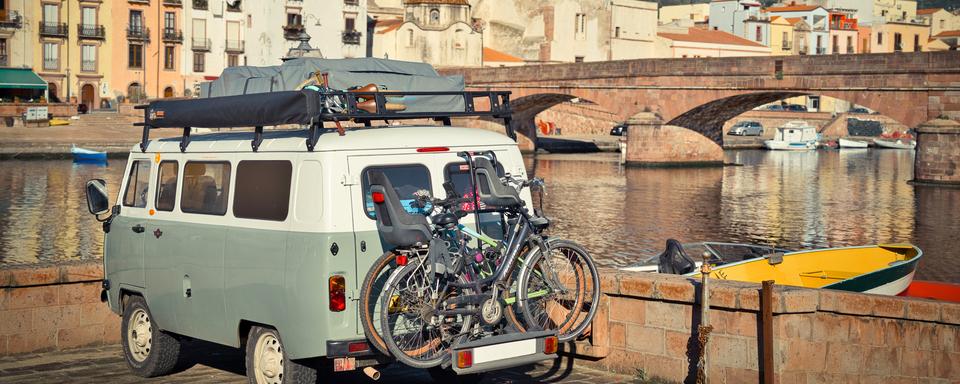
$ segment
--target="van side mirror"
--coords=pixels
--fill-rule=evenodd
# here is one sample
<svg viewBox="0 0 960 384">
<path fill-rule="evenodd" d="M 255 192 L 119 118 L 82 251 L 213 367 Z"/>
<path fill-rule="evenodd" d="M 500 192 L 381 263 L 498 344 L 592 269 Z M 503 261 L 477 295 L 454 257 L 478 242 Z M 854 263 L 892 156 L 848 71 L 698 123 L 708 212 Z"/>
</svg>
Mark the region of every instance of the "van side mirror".
<svg viewBox="0 0 960 384">
<path fill-rule="evenodd" d="M 90 213 L 98 216 L 110 212 L 109 201 L 108 195 L 106 189 L 105 181 L 101 179 L 92 179 L 87 182 L 85 186 L 88 209 Z"/>
</svg>

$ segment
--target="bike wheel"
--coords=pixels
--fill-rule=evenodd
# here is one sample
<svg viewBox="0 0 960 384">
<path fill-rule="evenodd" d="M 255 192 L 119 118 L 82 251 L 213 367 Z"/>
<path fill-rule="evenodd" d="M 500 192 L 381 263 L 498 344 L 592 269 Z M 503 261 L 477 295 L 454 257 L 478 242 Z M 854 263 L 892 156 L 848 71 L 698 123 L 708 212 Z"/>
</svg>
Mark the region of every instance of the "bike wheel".
<svg viewBox="0 0 960 384">
<path fill-rule="evenodd" d="M 383 300 L 380 307 L 382 335 L 390 354 L 406 365 L 423 369 L 438 366 L 450 357 L 449 348 L 463 338 L 470 328 L 473 316 L 468 314 L 450 315 L 437 314 L 439 310 L 457 308 L 444 308 L 443 302 L 447 299 L 461 295 L 469 294 L 468 290 L 454 287 L 430 271 L 419 261 L 411 261 L 411 263 L 399 269 L 388 279 Z"/>
<path fill-rule="evenodd" d="M 360 299 L 360 316 L 363 329 L 371 345 L 382 354 L 389 356 L 390 352 L 383 338 L 380 328 L 381 324 L 379 311 L 381 300 L 384 296 L 383 293 L 386 282 L 393 272 L 397 270 L 396 258 L 397 254 L 392 251 L 388 251 L 379 257 L 373 264 L 367 274 L 361 288 Z"/>
<path fill-rule="evenodd" d="M 592 259 L 584 248 L 571 241 L 563 240 L 552 240 L 547 243 L 548 253 L 539 248 L 533 249 L 529 262 L 521 273 L 517 296 L 520 311 L 529 330 L 556 330 L 559 341 L 569 341 L 580 335 L 589 325 L 595 315 L 600 293 L 600 286 L 598 274 Z"/>
</svg>

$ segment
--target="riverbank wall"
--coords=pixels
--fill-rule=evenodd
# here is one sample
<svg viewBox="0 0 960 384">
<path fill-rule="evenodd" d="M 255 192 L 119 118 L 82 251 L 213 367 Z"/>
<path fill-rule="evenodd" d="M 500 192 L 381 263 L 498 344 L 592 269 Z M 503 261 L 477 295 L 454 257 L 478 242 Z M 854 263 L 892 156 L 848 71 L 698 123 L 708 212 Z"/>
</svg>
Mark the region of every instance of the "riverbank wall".
<svg viewBox="0 0 960 384">
<path fill-rule="evenodd" d="M 839 382 L 954 382 L 960 379 L 960 304 L 918 299 L 777 286 L 773 293 L 773 369 L 778 383 Z M 603 269 L 600 273 L 603 292 L 589 336 L 584 340 L 564 345 L 564 355 L 575 358 L 574 364 L 625 374 L 676 382 L 693 382 L 700 350 L 696 329 L 700 325 L 699 282 L 685 277 Z M 0 355 L 69 349 L 73 347 L 119 343 L 120 321 L 99 299 L 102 270 L 99 261 L 57 266 L 27 266 L 0 270 Z M 708 372 L 713 383 L 758 383 L 763 368 L 759 285 L 711 279 L 709 323 L 714 327 L 708 342 Z"/>
</svg>

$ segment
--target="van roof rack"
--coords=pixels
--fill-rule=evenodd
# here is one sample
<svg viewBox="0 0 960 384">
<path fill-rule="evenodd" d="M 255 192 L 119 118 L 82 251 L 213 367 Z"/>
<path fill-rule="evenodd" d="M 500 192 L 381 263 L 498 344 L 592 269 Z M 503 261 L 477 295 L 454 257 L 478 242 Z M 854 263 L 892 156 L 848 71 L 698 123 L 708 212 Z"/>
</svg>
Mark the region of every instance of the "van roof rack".
<svg viewBox="0 0 960 384">
<path fill-rule="evenodd" d="M 181 152 L 185 152 L 190 142 L 191 128 L 223 128 L 254 127 L 254 136 L 251 142 L 252 151 L 257 151 L 263 139 L 263 127 L 290 124 L 307 125 L 308 135 L 305 143 L 308 151 L 313 151 L 327 122 L 355 121 L 369 127 L 374 120 L 385 120 L 432 119 L 449 126 L 451 117 L 478 117 L 487 116 L 503 120 L 507 135 L 516 141 L 516 135 L 510 123 L 512 114 L 508 91 L 388 91 L 380 92 L 322 91 L 305 89 L 297 91 L 286 91 L 196 99 L 183 99 L 155 100 L 134 108 L 144 110 L 144 122 L 133 125 L 143 127 L 140 149 L 145 152 L 149 143 L 150 130 L 162 128 L 179 128 L 183 130 L 180 145 Z M 445 97 L 445 111 L 423 111 L 423 104 L 418 104 L 415 111 L 404 111 L 388 110 L 391 99 L 411 96 L 415 98 Z M 475 100 L 479 98 L 485 100 L 489 108 L 479 109 Z M 368 103 L 373 99 L 375 108 Z"/>
</svg>

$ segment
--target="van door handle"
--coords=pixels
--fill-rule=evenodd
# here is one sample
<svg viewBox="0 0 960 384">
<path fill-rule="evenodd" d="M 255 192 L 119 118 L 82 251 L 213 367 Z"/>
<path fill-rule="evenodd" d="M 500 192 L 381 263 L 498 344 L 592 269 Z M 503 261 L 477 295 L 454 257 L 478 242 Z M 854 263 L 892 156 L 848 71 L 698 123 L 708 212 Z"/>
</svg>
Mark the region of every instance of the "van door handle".
<svg viewBox="0 0 960 384">
<path fill-rule="evenodd" d="M 142 233 L 145 231 L 145 227 L 139 224 L 136 225 L 132 227 L 133 232 L 138 233 Z"/>
</svg>

